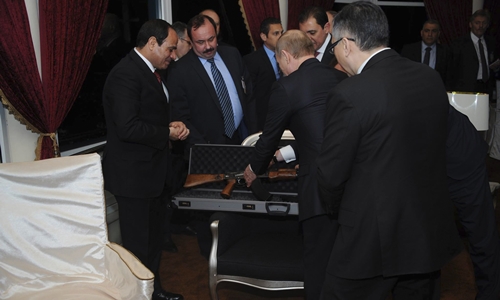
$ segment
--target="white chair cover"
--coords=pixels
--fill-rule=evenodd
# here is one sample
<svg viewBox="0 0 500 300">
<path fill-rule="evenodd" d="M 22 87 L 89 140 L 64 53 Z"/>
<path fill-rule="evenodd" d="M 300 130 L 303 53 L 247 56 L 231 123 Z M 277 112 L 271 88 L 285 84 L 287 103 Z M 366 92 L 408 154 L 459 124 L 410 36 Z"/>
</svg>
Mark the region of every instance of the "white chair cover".
<svg viewBox="0 0 500 300">
<path fill-rule="evenodd" d="M 0 299 L 150 299 L 153 289 L 153 274 L 134 256 L 118 244 L 109 243 L 107 236 L 103 184 L 100 156 L 96 154 L 90 154 L 31 162 L 0 164 Z"/>
</svg>

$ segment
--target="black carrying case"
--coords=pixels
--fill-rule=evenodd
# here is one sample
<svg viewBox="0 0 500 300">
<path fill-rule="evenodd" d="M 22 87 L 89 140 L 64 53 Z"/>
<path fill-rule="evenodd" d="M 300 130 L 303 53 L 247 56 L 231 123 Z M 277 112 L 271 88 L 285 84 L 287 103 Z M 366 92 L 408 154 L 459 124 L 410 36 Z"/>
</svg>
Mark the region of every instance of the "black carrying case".
<svg viewBox="0 0 500 300">
<path fill-rule="evenodd" d="M 222 182 L 209 183 L 190 188 L 186 188 L 174 196 L 172 200 L 180 209 L 187 209 L 242 212 L 265 213 L 273 215 L 298 215 L 297 194 L 297 179 L 272 182 L 262 178 L 262 185 L 272 196 L 269 201 L 259 201 L 246 186 L 236 185 L 229 199 L 223 199 L 220 193 L 228 183 Z M 225 145 L 205 144 L 207 145 L 195 145 L 191 148 L 189 160 L 189 174 L 225 174 L 233 172 L 243 172 L 251 159 L 255 151 L 253 146 Z M 272 168 L 294 168 L 295 164 L 279 163 Z"/>
</svg>

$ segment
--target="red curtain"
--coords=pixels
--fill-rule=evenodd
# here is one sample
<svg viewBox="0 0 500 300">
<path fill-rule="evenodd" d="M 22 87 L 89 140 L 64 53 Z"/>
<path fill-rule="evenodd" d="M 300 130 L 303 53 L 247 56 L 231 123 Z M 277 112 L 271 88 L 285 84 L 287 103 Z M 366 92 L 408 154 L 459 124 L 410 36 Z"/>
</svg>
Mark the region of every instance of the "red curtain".
<svg viewBox="0 0 500 300">
<path fill-rule="evenodd" d="M 42 75 L 43 89 L 45 96 L 44 110 L 40 113 L 49 133 L 55 132 L 63 121 L 77 97 L 86 75 L 96 48 L 107 7 L 108 0 L 39 0 L 40 32 L 42 63 Z M 42 146 L 41 159 L 53 157 L 52 144 L 49 138 L 44 138 Z"/>
<path fill-rule="evenodd" d="M 322 7 L 326 10 L 331 10 L 335 1 L 329 0 L 288 0 L 288 23 L 287 30 L 294 29 L 298 29 L 298 17 L 301 12 L 307 7 L 312 6 L 317 6 Z"/>
<path fill-rule="evenodd" d="M 279 0 L 239 0 L 239 4 L 245 21 L 246 26 L 252 41 L 252 43 L 255 49 L 259 48 L 262 45 L 262 41 L 260 37 L 260 24 L 265 18 L 270 17 L 274 17 L 280 19 L 279 4 Z"/>
<path fill-rule="evenodd" d="M 2 101 L 20 122 L 27 125 L 28 129 L 40 134 L 39 142 L 36 152 L 37 159 L 51 158 L 59 155 L 55 135 L 56 130 L 64 119 L 76 98 L 86 75 L 99 37 L 107 6 L 108 0 L 39 0 L 39 7 L 42 77 L 41 81 L 36 62 L 26 10 L 24 1 L 12 0 L 0 1 L 0 70 L 0 88 L 3 92 Z"/>
<path fill-rule="evenodd" d="M 43 110 L 44 96 L 41 82 L 34 51 L 28 18 L 24 1 L 12 0 L 0 1 L 0 89 L 2 101 L 16 118 L 29 129 L 37 133 L 48 132 L 40 116 L 39 112 Z"/>
<path fill-rule="evenodd" d="M 441 30 L 440 41 L 444 44 L 448 44 L 453 40 L 469 32 L 468 20 L 472 12 L 472 0 L 463 0 L 459 1 L 453 0 L 424 0 L 427 13 L 431 19 L 435 19 L 439 21 L 441 25 Z"/>
</svg>

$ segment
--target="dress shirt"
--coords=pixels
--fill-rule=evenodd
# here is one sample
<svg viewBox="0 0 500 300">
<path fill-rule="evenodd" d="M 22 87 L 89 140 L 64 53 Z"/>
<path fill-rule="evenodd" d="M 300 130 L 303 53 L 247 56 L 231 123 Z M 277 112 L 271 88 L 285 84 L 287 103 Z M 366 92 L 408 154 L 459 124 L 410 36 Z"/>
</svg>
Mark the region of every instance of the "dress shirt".
<svg viewBox="0 0 500 300">
<path fill-rule="evenodd" d="M 263 46 L 263 47 L 270 61 L 274 71 L 275 76 L 277 80 L 280 78 L 277 61 L 275 56 L 275 52 L 271 50 L 264 45 Z"/>
<path fill-rule="evenodd" d="M 326 51 L 328 44 L 331 40 L 331 36 L 332 35 L 328 34 L 323 44 L 316 52 L 318 52 L 318 56 L 317 54 L 316 59 L 321 62 L 323 56 L 325 51 Z"/>
<path fill-rule="evenodd" d="M 233 110 L 235 128 L 238 129 L 243 117 L 243 112 L 240 101 L 235 84 L 228 69 L 225 64 L 220 55 L 217 52 L 214 57 L 214 61 L 222 76 L 227 87 L 231 102 Z M 215 88 L 216 88 L 214 80 L 212 74 L 211 65 L 206 58 L 198 57 L 205 69 Z"/>
<path fill-rule="evenodd" d="M 154 67 L 149 60 L 142 55 L 135 47 L 134 50 L 138 55 L 146 64 L 150 70 L 154 73 L 156 69 Z M 165 85 L 162 80 L 162 82 L 161 82 L 163 89 L 163 90 L 166 96 L 167 100 L 168 103 L 169 101 L 169 94 L 167 89 Z"/>
<path fill-rule="evenodd" d="M 478 73 L 477 76 L 477 80 L 482 80 L 482 68 L 481 59 L 479 51 L 479 46 L 478 44 L 479 38 L 471 32 L 470 34 L 474 45 L 479 63 Z M 481 39 L 483 47 L 485 53 L 484 53 L 486 60 L 486 65 L 489 65 L 488 51 L 486 43 L 483 36 Z"/>
<path fill-rule="evenodd" d="M 429 46 L 422 42 L 421 45 L 421 62 L 423 63 L 426 51 L 426 48 L 429 47 L 431 48 L 430 54 L 429 65 L 432 69 L 435 69 L 437 52 L 437 47 L 435 43 L 433 45 Z"/>
</svg>

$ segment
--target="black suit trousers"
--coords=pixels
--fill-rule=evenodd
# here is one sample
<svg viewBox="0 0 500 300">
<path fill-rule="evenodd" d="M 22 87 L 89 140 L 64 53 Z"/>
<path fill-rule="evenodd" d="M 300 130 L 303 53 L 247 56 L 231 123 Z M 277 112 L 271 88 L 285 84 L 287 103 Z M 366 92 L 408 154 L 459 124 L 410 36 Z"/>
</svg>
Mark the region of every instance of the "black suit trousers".
<svg viewBox="0 0 500 300">
<path fill-rule="evenodd" d="M 325 278 L 326 269 L 336 236 L 338 229 L 338 222 L 325 215 L 320 215 L 305 220 L 301 222 L 304 241 L 304 270 L 305 268 L 304 281 L 306 299 L 310 300 L 319 299 Z"/>
<path fill-rule="evenodd" d="M 156 291 L 162 288 L 159 277 L 159 268 L 161 256 L 162 230 L 165 219 L 165 208 L 167 193 L 167 188 L 163 192 L 160 196 L 152 198 L 134 198 L 115 196 L 119 207 L 120 228 L 122 237 L 123 246 L 134 254 L 155 276 L 154 286 Z"/>
<path fill-rule="evenodd" d="M 480 300 L 487 299 L 497 299 L 500 292 L 500 239 L 497 230 L 495 216 L 489 184 L 488 175 L 485 164 L 481 164 L 478 169 L 464 180 L 455 180 L 449 179 L 449 186 L 450 196 L 457 209 L 459 219 L 467 235 L 470 245 L 470 255 L 474 266 L 474 270 L 478 292 L 476 299 Z"/>
<path fill-rule="evenodd" d="M 391 293 L 394 300 L 439 300 L 440 296 L 440 271 L 436 271 L 430 273 L 406 275 L 390 277 L 379 276 L 371 278 L 354 280 L 337 277 L 327 273 L 325 278 L 329 284 L 325 285 L 321 297 L 324 300 L 386 300 Z"/>
</svg>

